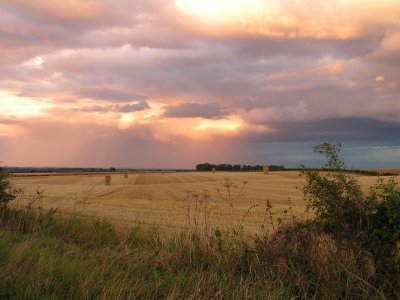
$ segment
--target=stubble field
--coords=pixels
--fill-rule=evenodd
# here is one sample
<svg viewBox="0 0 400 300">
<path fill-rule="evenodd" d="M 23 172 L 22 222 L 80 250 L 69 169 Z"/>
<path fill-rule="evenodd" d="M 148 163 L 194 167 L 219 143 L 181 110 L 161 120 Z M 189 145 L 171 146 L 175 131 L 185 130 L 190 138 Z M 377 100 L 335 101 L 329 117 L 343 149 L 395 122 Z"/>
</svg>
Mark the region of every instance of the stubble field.
<svg viewBox="0 0 400 300">
<path fill-rule="evenodd" d="M 272 205 L 273 220 L 289 218 L 293 215 L 300 218 L 306 217 L 305 208 L 302 192 L 298 189 L 305 180 L 295 171 L 283 171 L 281 172 L 271 172 L 267 176 L 259 172 L 236 173 L 220 172 L 143 173 L 130 173 L 128 178 L 124 178 L 123 174 L 112 174 L 111 185 L 105 186 L 104 175 L 77 175 L 12 177 L 12 182 L 24 192 L 15 205 L 25 205 L 31 201 L 35 207 L 41 207 L 46 209 L 58 208 L 61 212 L 88 215 L 94 215 L 108 218 L 117 225 L 128 226 L 139 223 L 159 226 L 165 229 L 180 229 L 189 227 L 197 229 L 242 227 L 245 232 L 260 232 L 262 224 L 272 226 L 267 201 Z M 376 182 L 377 177 L 357 175 L 359 181 L 365 189 Z"/>
</svg>

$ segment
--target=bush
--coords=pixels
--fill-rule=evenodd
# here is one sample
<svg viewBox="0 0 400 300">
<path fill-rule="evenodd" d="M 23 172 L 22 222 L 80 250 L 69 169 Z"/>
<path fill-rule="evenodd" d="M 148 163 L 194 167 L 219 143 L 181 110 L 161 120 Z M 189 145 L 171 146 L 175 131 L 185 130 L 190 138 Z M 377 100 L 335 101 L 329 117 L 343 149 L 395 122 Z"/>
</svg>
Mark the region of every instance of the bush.
<svg viewBox="0 0 400 300">
<path fill-rule="evenodd" d="M 2 170 L 2 168 L 0 168 L 0 208 L 3 207 L 7 206 L 8 203 L 15 198 L 18 192 L 18 190 L 12 186 L 12 185 L 9 180 L 8 175 L 7 173 Z"/>
<path fill-rule="evenodd" d="M 334 144 L 325 143 L 318 145 L 314 148 L 315 153 L 326 155 L 326 173 L 322 173 L 302 167 L 302 173 L 306 178 L 306 183 L 302 189 L 307 203 L 307 208 L 314 213 L 315 217 L 308 225 L 333 239 L 337 245 L 357 250 L 359 262 L 366 261 L 368 257 L 372 257 L 375 271 L 374 281 L 380 285 L 387 285 L 392 292 L 389 296 L 395 296 L 400 289 L 400 284 L 398 279 L 400 275 L 399 255 L 400 241 L 400 186 L 393 176 L 388 182 L 379 177 L 377 184 L 367 192 L 363 192 L 357 180 L 346 172 L 346 166 L 340 155 L 340 143 Z"/>
</svg>

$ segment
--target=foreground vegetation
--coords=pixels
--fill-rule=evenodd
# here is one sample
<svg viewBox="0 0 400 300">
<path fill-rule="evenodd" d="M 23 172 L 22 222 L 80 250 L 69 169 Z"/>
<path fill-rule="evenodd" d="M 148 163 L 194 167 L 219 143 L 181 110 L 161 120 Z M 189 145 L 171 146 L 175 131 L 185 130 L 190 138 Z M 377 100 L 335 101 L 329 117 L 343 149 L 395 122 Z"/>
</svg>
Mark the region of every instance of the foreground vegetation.
<svg viewBox="0 0 400 300">
<path fill-rule="evenodd" d="M 17 191 L 10 186 L 4 173 L 0 178 L 0 269 L 0 298 L 105 298 L 109 299 L 144 298 L 310 298 L 327 298 L 338 299 L 371 298 L 400 298 L 400 188 L 394 178 L 387 181 L 380 180 L 370 191 L 364 194 L 354 178 L 344 171 L 345 167 L 339 155 L 339 145 L 323 144 L 315 148 L 316 152 L 326 155 L 329 174 L 322 175 L 315 170 L 303 169 L 306 182 L 302 189 L 313 219 L 304 221 L 292 218 L 283 222 L 275 229 L 271 207 L 267 206 L 266 214 L 271 218 L 271 224 L 265 224 L 266 231 L 251 239 L 244 236 L 239 228 L 224 230 L 215 228 L 210 231 L 183 231 L 174 235 L 166 235 L 157 228 L 139 226 L 123 231 L 118 230 L 106 220 L 94 218 L 61 215 L 56 210 L 46 211 L 29 205 L 24 209 L 13 208 L 8 205 Z"/>
</svg>

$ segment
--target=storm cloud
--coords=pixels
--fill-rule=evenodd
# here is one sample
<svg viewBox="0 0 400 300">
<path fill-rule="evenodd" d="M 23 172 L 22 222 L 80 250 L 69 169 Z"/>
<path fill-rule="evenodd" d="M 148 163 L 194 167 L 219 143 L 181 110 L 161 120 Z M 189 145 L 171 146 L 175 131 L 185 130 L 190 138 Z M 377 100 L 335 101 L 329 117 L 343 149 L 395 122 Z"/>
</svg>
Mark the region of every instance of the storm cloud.
<svg viewBox="0 0 400 300">
<path fill-rule="evenodd" d="M 174 106 L 164 106 L 165 111 L 163 116 L 171 118 L 196 118 L 217 119 L 228 115 L 229 113 L 225 110 L 217 103 L 203 103 L 205 104 L 197 103 L 185 103 L 185 104 Z"/>
<path fill-rule="evenodd" d="M 344 141 L 356 149 L 358 144 L 368 151 L 381 151 L 390 163 L 395 164 L 400 136 L 400 6 L 397 0 L 365 1 L 288 1 L 268 0 L 232 1 L 228 8 L 223 1 L 163 0 L 76 1 L 28 0 L 0 1 L 0 137 L 1 141 L 0 158 L 10 164 L 58 164 L 83 164 L 92 158 L 90 165 L 101 165 L 106 156 L 119 156 L 119 165 L 154 165 L 154 159 L 145 154 L 163 155 L 157 148 L 173 154 L 157 160 L 160 166 L 169 167 L 180 166 L 193 167 L 200 159 L 228 157 L 234 163 L 261 162 L 274 153 L 274 159 L 293 163 L 306 157 L 287 152 L 261 149 L 278 149 L 282 142 L 302 151 L 313 143 L 321 141 Z M 26 147 L 39 136 L 42 143 L 36 145 L 37 153 L 53 144 L 52 134 L 45 127 L 56 128 L 59 135 L 72 137 L 75 130 L 80 138 L 74 140 L 77 149 L 70 161 L 63 161 L 67 150 L 59 149 L 60 155 L 47 163 L 46 156 L 28 154 L 16 147 Z M 126 155 L 134 150 L 145 155 L 144 162 Z M 78 149 L 105 152 L 97 157 L 79 153 Z M 79 126 L 91 129 L 90 138 L 79 133 Z M 112 147 L 97 147 L 107 141 L 107 136 Z M 188 147 L 202 150 L 188 155 Z M 213 150 L 226 152 L 212 154 Z"/>
</svg>

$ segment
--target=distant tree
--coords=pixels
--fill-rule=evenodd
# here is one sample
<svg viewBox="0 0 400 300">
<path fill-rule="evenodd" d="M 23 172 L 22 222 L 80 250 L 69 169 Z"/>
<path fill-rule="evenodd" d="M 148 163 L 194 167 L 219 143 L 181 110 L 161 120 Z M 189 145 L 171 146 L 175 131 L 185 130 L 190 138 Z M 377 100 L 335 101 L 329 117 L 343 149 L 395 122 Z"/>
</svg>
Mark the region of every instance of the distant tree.
<svg viewBox="0 0 400 300">
<path fill-rule="evenodd" d="M 221 171 L 231 171 L 233 168 L 234 167 L 230 164 L 221 164 L 217 165 L 217 166 L 216 170 Z"/>
<path fill-rule="evenodd" d="M 241 165 L 233 165 L 232 170 L 237 171 L 241 171 L 242 167 Z"/>
<path fill-rule="evenodd" d="M 210 171 L 214 168 L 218 171 L 262 171 L 264 166 L 260 165 L 253 165 L 255 166 L 247 165 L 243 165 L 243 166 L 239 164 L 231 165 L 233 164 L 219 164 L 217 165 L 206 162 L 207 163 L 201 163 L 196 165 L 196 171 Z M 285 169 L 284 165 L 270 165 L 270 170 L 274 171 L 279 170 L 283 170 Z"/>
<path fill-rule="evenodd" d="M 286 170 L 285 169 L 284 165 L 270 165 L 269 168 L 270 172 L 271 171 Z"/>
<path fill-rule="evenodd" d="M 110 167 L 109 171 L 111 172 L 115 172 L 116 170 L 116 168 L 114 167 Z"/>
<path fill-rule="evenodd" d="M 212 169 L 217 167 L 216 165 L 208 163 L 208 162 L 204 163 L 198 164 L 196 166 L 196 171 L 211 171 Z"/>
</svg>

